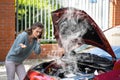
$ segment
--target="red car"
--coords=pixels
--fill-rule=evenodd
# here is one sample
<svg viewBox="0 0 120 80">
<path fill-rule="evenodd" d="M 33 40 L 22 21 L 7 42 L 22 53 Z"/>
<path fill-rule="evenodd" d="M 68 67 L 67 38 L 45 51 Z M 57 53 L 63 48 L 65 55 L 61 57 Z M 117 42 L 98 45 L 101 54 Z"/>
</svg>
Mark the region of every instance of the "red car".
<svg viewBox="0 0 120 80">
<path fill-rule="evenodd" d="M 60 46 L 64 48 L 65 49 L 65 53 L 64 54 L 61 58 L 53 60 L 46 62 L 41 63 L 30 69 L 29 70 L 24 80 L 120 80 L 120 60 L 117 60 L 117 58 L 115 52 L 109 43 L 102 31 L 90 16 L 85 12 L 84 11 L 73 8 L 62 8 L 52 12 L 52 17 L 54 28 L 54 32 L 55 38 Z M 106 53 L 110 55 L 109 58 L 97 55 L 97 54 L 101 53 Z M 87 51 L 89 50 L 88 48 L 92 46 L 94 46 L 94 50 L 97 50 L 98 51 L 93 51 L 96 53 L 92 55 L 92 51 Z M 96 48 L 96 47 L 100 49 L 102 50 L 98 50 Z M 85 51 L 82 50 L 85 49 Z"/>
</svg>

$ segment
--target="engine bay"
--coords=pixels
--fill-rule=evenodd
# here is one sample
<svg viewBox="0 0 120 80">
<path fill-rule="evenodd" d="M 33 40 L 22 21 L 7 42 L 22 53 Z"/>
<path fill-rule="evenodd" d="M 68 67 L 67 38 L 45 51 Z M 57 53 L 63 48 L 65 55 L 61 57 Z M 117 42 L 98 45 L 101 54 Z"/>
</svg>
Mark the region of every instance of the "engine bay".
<svg viewBox="0 0 120 80">
<path fill-rule="evenodd" d="M 93 79 L 95 75 L 106 72 L 111 70 L 113 66 L 113 62 L 105 58 L 99 57 L 99 56 L 88 53 L 85 53 L 73 54 L 73 51 L 71 54 L 72 57 L 76 57 L 76 61 L 73 61 L 71 57 L 71 61 L 68 61 L 65 56 L 65 55 L 61 58 L 58 60 L 54 60 L 47 62 L 42 63 L 34 67 L 33 70 L 38 71 L 41 73 L 54 77 L 55 77 L 61 80 L 84 80 L 88 79 L 86 80 L 91 80 Z M 75 62 L 77 63 L 74 63 Z"/>
</svg>

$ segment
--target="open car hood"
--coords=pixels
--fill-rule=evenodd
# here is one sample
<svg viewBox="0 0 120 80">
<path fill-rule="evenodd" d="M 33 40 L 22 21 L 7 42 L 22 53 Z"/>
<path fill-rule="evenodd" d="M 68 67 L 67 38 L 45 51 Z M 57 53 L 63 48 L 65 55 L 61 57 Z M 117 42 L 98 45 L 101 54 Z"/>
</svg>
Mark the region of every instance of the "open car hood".
<svg viewBox="0 0 120 80">
<path fill-rule="evenodd" d="M 54 27 L 54 34 L 57 41 L 60 46 L 63 47 L 62 38 L 64 38 L 64 40 L 68 40 L 66 38 L 71 35 L 76 34 L 73 36 L 75 36 L 73 41 L 75 41 L 79 46 L 83 44 L 87 44 L 95 46 L 100 48 L 104 50 L 110 54 L 113 58 L 114 59 L 116 59 L 116 57 L 110 45 L 102 31 L 92 18 L 85 12 L 84 11 L 73 8 L 62 8 L 52 12 L 52 19 Z M 72 34 L 70 33 L 69 32 L 69 31 L 73 33 Z M 73 28 L 70 27 L 72 26 Z M 78 33 L 80 34 L 77 34 Z M 79 41 L 80 40 L 82 41 Z"/>
</svg>

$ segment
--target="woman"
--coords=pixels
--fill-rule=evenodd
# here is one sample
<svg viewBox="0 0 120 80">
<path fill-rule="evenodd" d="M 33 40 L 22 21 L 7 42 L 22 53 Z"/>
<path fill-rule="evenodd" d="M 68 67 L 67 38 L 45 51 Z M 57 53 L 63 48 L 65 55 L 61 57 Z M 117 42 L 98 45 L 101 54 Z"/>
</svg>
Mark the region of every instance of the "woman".
<svg viewBox="0 0 120 80">
<path fill-rule="evenodd" d="M 23 80 L 26 74 L 25 68 L 23 64 L 22 65 L 23 61 L 32 53 L 33 50 L 36 54 L 40 54 L 41 50 L 40 45 L 40 39 L 42 36 L 44 26 L 40 23 L 38 22 L 34 24 L 33 24 L 31 28 L 25 31 L 24 31 L 17 36 L 16 39 L 13 44 L 6 57 L 5 63 L 7 74 L 7 79 L 10 80 L 14 80 L 15 76 L 15 72 L 16 73 L 19 79 L 19 80 Z"/>
</svg>

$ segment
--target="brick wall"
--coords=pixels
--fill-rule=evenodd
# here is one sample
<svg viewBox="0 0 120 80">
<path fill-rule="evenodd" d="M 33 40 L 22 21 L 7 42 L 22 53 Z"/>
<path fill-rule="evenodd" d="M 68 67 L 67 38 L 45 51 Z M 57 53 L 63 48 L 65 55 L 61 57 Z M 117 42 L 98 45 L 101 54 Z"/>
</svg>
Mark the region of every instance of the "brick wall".
<svg viewBox="0 0 120 80">
<path fill-rule="evenodd" d="M 110 5 L 110 27 L 120 25 L 120 16 L 119 18 L 120 14 L 120 0 L 111 0 Z"/>
<path fill-rule="evenodd" d="M 15 6 L 14 8 L 15 3 L 14 5 L 14 0 L 0 0 L 0 61 L 3 61 L 6 55 L 6 54 L 8 51 L 10 47 L 13 42 L 15 35 L 14 36 L 15 28 L 15 8 L 14 10 Z"/>
<path fill-rule="evenodd" d="M 41 50 L 42 48 L 41 53 L 39 56 L 39 58 L 45 58 L 58 57 L 62 56 L 63 52 L 64 54 L 64 49 L 59 47 L 58 44 L 41 44 Z M 37 57 L 34 53 L 28 58 L 36 58 Z"/>
</svg>

